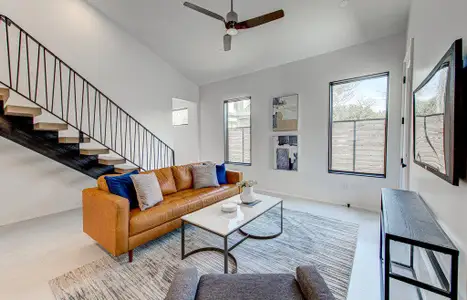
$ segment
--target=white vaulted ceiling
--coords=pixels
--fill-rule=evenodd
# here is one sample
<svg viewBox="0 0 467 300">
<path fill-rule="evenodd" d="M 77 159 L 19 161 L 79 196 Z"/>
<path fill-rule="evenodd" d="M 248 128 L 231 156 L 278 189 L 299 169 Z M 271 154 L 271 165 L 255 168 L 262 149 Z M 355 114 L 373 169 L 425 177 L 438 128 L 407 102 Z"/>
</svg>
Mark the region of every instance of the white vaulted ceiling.
<svg viewBox="0 0 467 300">
<path fill-rule="evenodd" d="M 181 0 L 86 0 L 92 5 L 151 49 L 192 81 L 201 85 L 245 74 L 332 51 L 382 37 L 406 31 L 410 0 L 350 0 L 346 8 L 339 8 L 340 0 L 234 0 L 234 9 L 239 15 L 240 21 L 254 17 L 279 9 L 285 9 L 285 18 L 263 26 L 243 31 L 233 38 L 232 51 L 224 53 L 222 39 L 226 29 L 221 22 L 184 7 Z M 230 8 L 229 0 L 192 0 L 191 2 L 225 16 Z"/>
</svg>

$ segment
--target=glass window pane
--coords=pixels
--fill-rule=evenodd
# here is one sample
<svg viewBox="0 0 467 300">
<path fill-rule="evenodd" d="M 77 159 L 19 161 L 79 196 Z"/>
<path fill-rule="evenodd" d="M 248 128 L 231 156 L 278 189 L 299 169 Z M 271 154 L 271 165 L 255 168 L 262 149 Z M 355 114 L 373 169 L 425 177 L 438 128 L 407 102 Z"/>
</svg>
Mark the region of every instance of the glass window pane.
<svg viewBox="0 0 467 300">
<path fill-rule="evenodd" d="M 332 100 L 331 133 L 331 155 L 330 170 L 337 171 L 381 175 L 385 175 L 386 133 L 386 117 L 388 90 L 388 73 L 380 76 L 373 76 L 354 80 L 331 83 Z"/>
<path fill-rule="evenodd" d="M 250 124 L 251 126 L 250 105 L 251 101 L 248 97 L 247 99 L 229 101 L 225 102 L 226 116 L 227 119 L 225 121 L 227 138 L 226 141 L 226 161 L 233 163 L 251 163 L 251 137 Z"/>
<path fill-rule="evenodd" d="M 178 109 L 173 111 L 173 116 L 172 114 L 173 120 L 173 126 L 189 125 L 188 124 L 188 109 L 186 108 L 182 109 Z"/>
</svg>

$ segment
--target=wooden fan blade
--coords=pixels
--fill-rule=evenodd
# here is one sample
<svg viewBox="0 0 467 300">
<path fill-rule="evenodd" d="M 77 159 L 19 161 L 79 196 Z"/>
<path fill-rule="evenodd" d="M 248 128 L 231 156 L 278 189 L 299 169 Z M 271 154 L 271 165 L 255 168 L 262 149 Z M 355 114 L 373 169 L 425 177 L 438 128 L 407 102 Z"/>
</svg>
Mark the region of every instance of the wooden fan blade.
<svg viewBox="0 0 467 300">
<path fill-rule="evenodd" d="M 245 29 L 252 28 L 258 26 L 283 18 L 285 15 L 283 9 L 276 11 L 262 16 L 251 19 L 235 24 L 235 28 L 240 29 Z"/>
<path fill-rule="evenodd" d="M 224 36 L 224 51 L 229 51 L 231 50 L 232 36 L 231 36 L 227 34 L 225 35 Z"/>
<path fill-rule="evenodd" d="M 285 15 L 284 11 L 283 10 L 280 10 L 254 18 L 238 23 L 235 26 L 236 29 L 246 29 L 255 27 L 274 21 L 284 17 Z"/>
<path fill-rule="evenodd" d="M 224 17 L 223 17 L 218 14 L 201 7 L 196 5 L 189 2 L 184 2 L 183 5 L 187 7 L 203 14 L 221 21 L 225 23 L 225 21 Z"/>
</svg>

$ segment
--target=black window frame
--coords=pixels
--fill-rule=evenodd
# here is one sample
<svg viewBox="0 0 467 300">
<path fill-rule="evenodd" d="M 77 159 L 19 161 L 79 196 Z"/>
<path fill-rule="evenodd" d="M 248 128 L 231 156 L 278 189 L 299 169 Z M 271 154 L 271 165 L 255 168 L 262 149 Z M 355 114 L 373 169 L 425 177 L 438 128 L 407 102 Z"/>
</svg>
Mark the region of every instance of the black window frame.
<svg viewBox="0 0 467 300">
<path fill-rule="evenodd" d="M 252 147 L 253 143 L 252 138 L 252 113 L 251 96 L 244 96 L 246 97 L 241 97 L 225 100 L 223 102 L 223 114 L 224 118 L 223 122 L 224 130 L 224 160 L 226 164 L 245 166 L 252 166 Z M 229 152 L 228 129 L 228 103 L 236 102 L 241 101 L 248 100 L 250 101 L 250 130 L 250 163 L 241 162 L 237 162 L 229 161 Z"/>
<path fill-rule="evenodd" d="M 335 81 L 329 82 L 329 113 L 328 136 L 328 173 L 333 174 L 349 175 L 369 177 L 380 178 L 387 178 L 387 159 L 388 137 L 389 108 L 390 90 L 390 71 L 368 75 L 360 76 L 342 80 Z M 385 127 L 385 136 L 384 159 L 384 171 L 382 174 L 359 172 L 336 170 L 332 170 L 332 136 L 333 114 L 333 86 L 343 84 L 359 81 L 370 79 L 379 78 L 381 77 L 386 77 L 387 79 L 386 111 L 385 120 L 386 118 Z"/>
</svg>

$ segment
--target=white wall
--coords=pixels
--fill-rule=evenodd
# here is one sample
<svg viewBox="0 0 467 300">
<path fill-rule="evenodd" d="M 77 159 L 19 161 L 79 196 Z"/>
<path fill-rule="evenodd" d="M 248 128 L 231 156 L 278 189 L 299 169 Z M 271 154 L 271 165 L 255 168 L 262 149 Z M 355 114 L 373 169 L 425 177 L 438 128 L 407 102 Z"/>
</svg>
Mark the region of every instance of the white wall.
<svg viewBox="0 0 467 300">
<path fill-rule="evenodd" d="M 398 35 L 323 55 L 299 61 L 236 78 L 200 87 L 201 153 L 201 160 L 224 161 L 223 124 L 223 100 L 244 96 L 252 96 L 252 167 L 235 167 L 244 171 L 246 178 L 259 180 L 258 189 L 294 195 L 312 199 L 343 204 L 348 203 L 352 205 L 379 211 L 380 188 L 385 187 L 398 187 L 399 166 L 401 81 L 402 65 L 405 49 L 405 35 Z M 329 82 L 337 80 L 378 73 L 390 71 L 388 150 L 387 179 L 381 179 L 342 175 L 328 174 L 328 129 L 329 107 Z M 299 172 L 276 171 L 272 169 L 272 160 L 271 139 L 273 135 L 271 121 L 273 97 L 295 93 L 300 94 L 299 159 Z"/>
<path fill-rule="evenodd" d="M 410 15 L 408 37 L 415 39 L 414 46 L 414 87 L 417 87 L 428 74 L 448 49 L 455 39 L 464 38 L 464 50 L 467 50 L 467 0 L 451 0 L 447 1 L 433 0 L 413 0 Z M 467 282 L 466 278 L 467 266 L 465 259 L 467 248 L 467 182 L 462 180 L 459 187 L 453 186 L 421 168 L 412 161 L 410 167 L 410 189 L 418 192 L 428 203 L 444 227 L 462 250 L 460 269 L 461 273 L 460 288 L 462 294 L 466 299 Z"/>
<path fill-rule="evenodd" d="M 17 23 L 77 71 L 169 145 L 174 145 L 173 130 L 171 120 L 172 98 L 176 97 L 196 102 L 199 100 L 199 87 L 184 77 L 159 57 L 119 28 L 83 1 L 79 0 L 0 0 L 0 13 L 7 16 Z M 0 179 L 2 190 L 12 187 L 22 192 L 3 193 L 2 199 L 10 199 L 4 203 L 0 217 L 0 225 L 65 210 L 79 207 L 83 187 L 95 185 L 95 181 L 75 171 L 59 165 L 42 156 L 19 150 L 17 156 L 11 156 L 12 151 L 6 152 L 0 151 L 0 162 L 9 161 L 9 167 L 0 169 Z M 21 168 L 15 166 L 11 159 L 19 159 L 20 152 L 26 157 L 29 164 L 17 161 Z M 8 141 L 1 140 L 0 148 L 16 149 L 15 145 L 9 145 Z M 65 178 L 75 178 L 64 183 Z M 50 193 L 37 193 L 46 190 Z"/>
<path fill-rule="evenodd" d="M 188 125 L 174 126 L 174 145 L 176 165 L 182 165 L 197 162 L 199 162 L 200 157 L 199 152 L 199 128 L 198 107 L 198 103 L 174 98 L 173 101 L 173 110 L 177 109 L 188 108 Z"/>
</svg>

